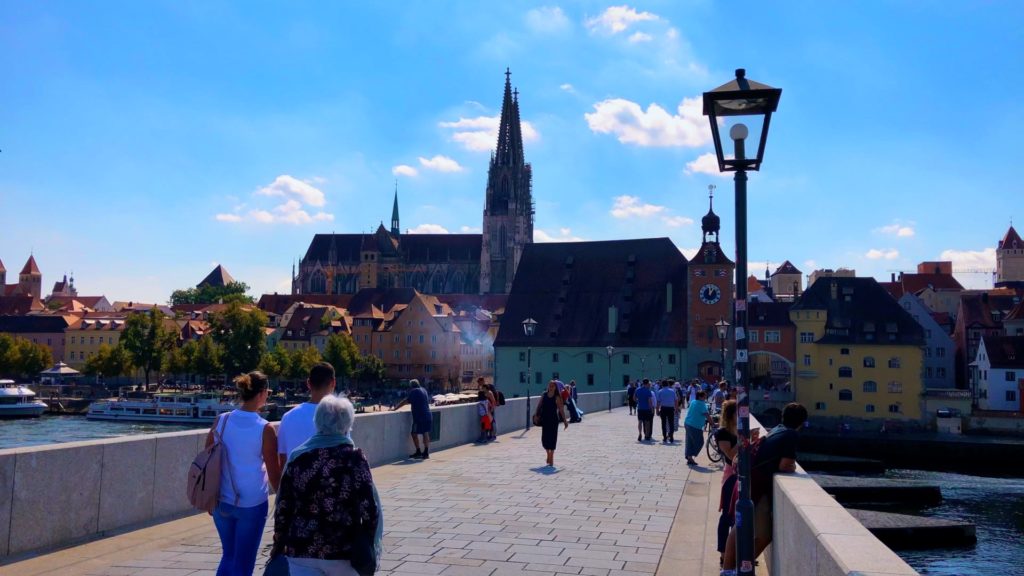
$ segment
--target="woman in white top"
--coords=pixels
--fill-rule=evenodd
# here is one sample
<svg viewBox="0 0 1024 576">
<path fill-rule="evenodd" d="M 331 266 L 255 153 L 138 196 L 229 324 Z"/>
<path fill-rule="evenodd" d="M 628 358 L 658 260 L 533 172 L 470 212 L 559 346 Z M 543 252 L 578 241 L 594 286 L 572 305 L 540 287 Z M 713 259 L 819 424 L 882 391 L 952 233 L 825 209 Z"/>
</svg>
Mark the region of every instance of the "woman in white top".
<svg viewBox="0 0 1024 576">
<path fill-rule="evenodd" d="M 219 429 L 224 444 L 226 460 L 222 466 L 220 502 L 212 515 L 221 541 L 223 553 L 216 576 L 252 576 L 260 543 L 268 513 L 268 483 L 276 490 L 280 476 L 276 431 L 258 412 L 266 403 L 269 392 L 267 375 L 254 371 L 233 379 L 243 404 L 240 408 L 221 416 L 213 425 Z M 215 441 L 212 428 L 205 443 L 208 447 Z"/>
</svg>

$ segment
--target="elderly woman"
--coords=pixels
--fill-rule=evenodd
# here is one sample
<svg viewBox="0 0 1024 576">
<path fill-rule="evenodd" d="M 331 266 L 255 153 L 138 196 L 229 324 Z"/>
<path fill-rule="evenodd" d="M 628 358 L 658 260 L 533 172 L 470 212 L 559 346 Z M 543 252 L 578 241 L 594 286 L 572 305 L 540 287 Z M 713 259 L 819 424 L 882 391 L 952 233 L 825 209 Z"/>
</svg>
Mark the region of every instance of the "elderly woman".
<svg viewBox="0 0 1024 576">
<path fill-rule="evenodd" d="M 380 501 L 373 483 L 369 465 L 362 452 L 354 446 L 350 436 L 355 416 L 350 400 L 329 395 L 318 404 L 314 416 L 315 434 L 290 454 L 281 482 L 276 504 L 272 564 L 287 561 L 288 573 L 294 576 L 312 575 L 325 576 L 354 576 L 373 573 L 380 557 L 383 522 Z"/>
</svg>

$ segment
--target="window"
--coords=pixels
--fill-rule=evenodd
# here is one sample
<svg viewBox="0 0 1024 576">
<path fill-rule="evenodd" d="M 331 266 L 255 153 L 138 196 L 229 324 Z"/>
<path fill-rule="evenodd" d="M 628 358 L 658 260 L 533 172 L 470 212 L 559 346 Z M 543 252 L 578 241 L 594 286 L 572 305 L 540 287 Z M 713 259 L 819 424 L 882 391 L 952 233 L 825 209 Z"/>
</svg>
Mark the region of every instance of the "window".
<svg viewBox="0 0 1024 576">
<path fill-rule="evenodd" d="M 936 377 L 939 378 L 945 378 L 946 376 L 946 368 L 944 367 L 940 367 L 936 368 Z"/>
<path fill-rule="evenodd" d="M 863 366 L 866 368 L 874 368 L 875 366 L 875 361 L 873 357 L 865 357 L 863 361 Z"/>
<path fill-rule="evenodd" d="M 850 355 L 850 351 L 849 348 L 841 348 L 840 350 L 840 354 L 843 355 Z"/>
<path fill-rule="evenodd" d="M 626 365 L 630 364 L 630 355 L 625 353 L 622 357 L 622 365 Z"/>
<path fill-rule="evenodd" d="M 409 335 L 406 335 L 406 343 L 407 345 L 411 345 L 413 336 L 411 334 L 407 334 Z"/>
<path fill-rule="evenodd" d="M 818 410 L 826 410 L 826 403 L 824 402 L 816 402 L 815 405 L 815 409 Z"/>
<path fill-rule="evenodd" d="M 929 378 L 929 379 L 933 377 L 933 370 L 931 366 L 925 368 L 925 378 Z"/>
<path fill-rule="evenodd" d="M 394 350 L 393 354 L 393 358 L 396 359 L 396 360 L 400 358 L 400 351 L 398 350 Z"/>
<path fill-rule="evenodd" d="M 431 342 L 432 344 L 436 344 L 437 340 L 437 336 L 438 335 L 435 334 L 431 335 Z"/>
<path fill-rule="evenodd" d="M 853 401 L 853 394 L 852 390 L 848 389 L 841 389 L 839 392 L 839 401 Z"/>
<path fill-rule="evenodd" d="M 524 351 L 520 351 L 519 354 L 519 361 L 521 362 L 525 362 L 526 360 L 526 352 Z"/>
<path fill-rule="evenodd" d="M 900 358 L 898 357 L 893 357 L 889 359 L 888 363 L 888 367 L 892 369 L 896 369 L 900 368 Z"/>
<path fill-rule="evenodd" d="M 400 335 L 395 334 L 393 338 L 393 342 L 396 344 L 400 343 Z"/>
<path fill-rule="evenodd" d="M 901 413 L 901 409 L 900 404 L 890 404 L 888 408 L 889 413 L 897 414 Z"/>
<path fill-rule="evenodd" d="M 519 376 L 519 381 L 521 384 L 526 383 L 526 373 L 522 371 L 520 371 Z"/>
<path fill-rule="evenodd" d="M 89 343 L 90 345 L 94 344 L 94 337 L 92 336 L 91 335 L 89 339 Z"/>
<path fill-rule="evenodd" d="M 805 354 L 803 357 L 803 365 L 806 366 L 811 366 L 812 361 L 811 359 L 811 355 Z"/>
<path fill-rule="evenodd" d="M 586 356 L 586 363 L 591 364 L 593 363 L 594 356 L 593 353 L 587 353 Z"/>
<path fill-rule="evenodd" d="M 412 357 L 412 350 L 406 350 L 406 359 L 411 359 Z"/>
<path fill-rule="evenodd" d="M 877 392 L 877 383 L 874 381 L 864 381 L 862 388 L 863 393 L 872 393 Z"/>
<path fill-rule="evenodd" d="M 1006 401 L 1009 402 L 1016 402 L 1017 400 L 1016 391 L 1014 390 L 1007 390 L 1005 394 Z"/>
<path fill-rule="evenodd" d="M 437 355 L 436 351 L 433 350 L 432 349 L 430 354 L 432 359 L 436 360 L 437 356 Z"/>
<path fill-rule="evenodd" d="M 865 411 L 868 413 L 874 413 L 875 411 L 875 406 L 872 404 L 869 404 L 865 405 Z"/>
<path fill-rule="evenodd" d="M 758 331 L 756 330 L 750 330 L 749 333 L 749 342 L 752 343 L 757 343 L 758 341 Z"/>
<path fill-rule="evenodd" d="M 1005 380 L 1008 382 L 1014 382 L 1016 379 L 1016 375 L 1014 371 L 1009 371 L 1005 372 Z"/>
<path fill-rule="evenodd" d="M 892 381 L 887 384 L 888 393 L 893 393 L 897 394 L 902 393 L 903 389 L 902 388 L 902 383 L 897 381 Z"/>
<path fill-rule="evenodd" d="M 534 373 L 535 379 L 535 383 L 541 383 L 543 376 L 542 377 L 542 372 L 538 371 Z"/>
<path fill-rule="evenodd" d="M 420 344 L 424 344 L 425 342 L 425 336 L 422 334 L 421 333 L 418 337 L 418 343 Z"/>
<path fill-rule="evenodd" d="M 586 384 L 589 386 L 593 386 L 595 381 L 594 378 L 594 374 L 587 374 L 586 380 Z"/>
<path fill-rule="evenodd" d="M 553 352 L 552 355 L 552 362 L 555 363 L 559 362 L 559 353 L 555 352 Z"/>
<path fill-rule="evenodd" d="M 937 347 L 935 350 L 936 353 L 936 357 L 942 358 L 945 357 L 946 349 L 943 347 Z"/>
<path fill-rule="evenodd" d="M 766 330 L 765 333 L 764 343 L 779 343 L 781 340 L 781 335 L 780 331 L 776 330 Z"/>
<path fill-rule="evenodd" d="M 71 344 L 75 344 L 76 342 L 76 337 L 72 336 L 71 339 Z"/>
<path fill-rule="evenodd" d="M 814 336 L 813 332 L 800 332 L 800 343 L 814 343 Z"/>
<path fill-rule="evenodd" d="M 628 386 L 630 379 L 629 375 L 623 375 L 623 380 L 622 378 L 623 384 L 623 386 Z"/>
<path fill-rule="evenodd" d="M 853 375 L 852 368 L 848 367 L 839 367 L 839 378 L 852 378 Z"/>
<path fill-rule="evenodd" d="M 926 329 L 925 332 L 926 339 L 931 339 L 932 336 L 931 331 L 930 329 Z"/>
<path fill-rule="evenodd" d="M 932 355 L 932 351 L 930 347 L 924 347 L 924 357 L 929 359 Z"/>
<path fill-rule="evenodd" d="M 673 365 L 677 364 L 676 363 L 676 354 L 669 354 L 668 357 L 668 364 Z"/>
</svg>

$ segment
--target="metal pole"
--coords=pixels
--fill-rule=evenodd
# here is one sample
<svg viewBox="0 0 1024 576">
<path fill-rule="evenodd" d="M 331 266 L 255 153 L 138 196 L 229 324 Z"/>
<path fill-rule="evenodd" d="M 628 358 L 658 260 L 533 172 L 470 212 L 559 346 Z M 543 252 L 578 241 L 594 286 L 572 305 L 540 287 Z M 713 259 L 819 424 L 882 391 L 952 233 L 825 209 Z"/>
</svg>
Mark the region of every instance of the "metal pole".
<svg viewBox="0 0 1024 576">
<path fill-rule="evenodd" d="M 528 432 L 530 428 L 531 422 L 531 408 L 530 385 L 531 379 L 533 378 L 532 371 L 532 349 L 528 345 L 527 355 L 528 368 L 526 382 L 527 403 L 526 406 L 526 424 L 525 428 Z"/>
<path fill-rule="evenodd" d="M 612 392 L 611 369 L 611 360 L 613 354 L 609 353 L 608 358 L 608 411 L 611 412 L 612 408 Z"/>
<path fill-rule="evenodd" d="M 740 492 L 736 509 L 737 549 L 737 571 L 739 575 L 754 576 L 754 531 L 753 527 L 754 505 L 751 499 L 750 476 L 751 472 L 750 451 L 750 428 L 748 384 L 747 343 L 747 315 L 746 308 L 747 286 L 747 175 L 741 164 L 745 158 L 744 139 L 734 139 L 736 161 L 740 167 L 735 174 L 736 232 L 736 326 L 734 330 L 736 356 L 734 361 L 737 374 L 738 414 L 738 430 L 740 438 L 738 479 Z"/>
</svg>

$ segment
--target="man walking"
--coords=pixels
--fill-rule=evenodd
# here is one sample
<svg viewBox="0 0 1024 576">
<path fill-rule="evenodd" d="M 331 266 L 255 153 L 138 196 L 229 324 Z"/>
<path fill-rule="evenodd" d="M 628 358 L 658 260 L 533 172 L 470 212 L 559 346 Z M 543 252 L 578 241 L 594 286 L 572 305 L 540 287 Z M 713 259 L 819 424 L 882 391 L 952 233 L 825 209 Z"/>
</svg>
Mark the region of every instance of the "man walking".
<svg viewBox="0 0 1024 576">
<path fill-rule="evenodd" d="M 416 452 L 409 457 L 413 459 L 429 459 L 429 443 L 432 424 L 432 416 L 430 410 L 430 397 L 427 391 L 421 387 L 418 379 L 410 379 L 409 384 L 409 390 L 406 397 L 392 410 L 397 410 L 408 403 L 411 407 L 413 424 L 411 433 Z"/>
<path fill-rule="evenodd" d="M 656 401 L 654 392 L 651 388 L 651 383 L 649 379 L 644 379 L 641 387 L 637 389 L 636 393 L 638 425 L 638 441 L 644 440 L 648 441 L 652 441 L 654 410 Z"/>
<path fill-rule="evenodd" d="M 296 448 L 306 442 L 316 432 L 313 417 L 317 406 L 324 397 L 333 393 L 336 386 L 335 371 L 332 365 L 326 362 L 319 362 L 311 368 L 307 379 L 306 385 L 310 392 L 310 400 L 290 410 L 282 417 L 278 431 L 278 458 L 282 472 L 290 454 Z"/>
<path fill-rule="evenodd" d="M 663 443 L 670 443 L 674 442 L 674 436 L 675 414 L 679 404 L 679 398 L 673 386 L 667 383 L 657 392 L 657 405 L 658 411 L 661 421 L 663 439 Z"/>
<path fill-rule="evenodd" d="M 629 410 L 629 415 L 634 415 L 636 408 L 636 397 L 635 395 L 638 388 L 636 382 L 630 382 L 630 383 L 627 389 L 627 398 Z"/>
</svg>

